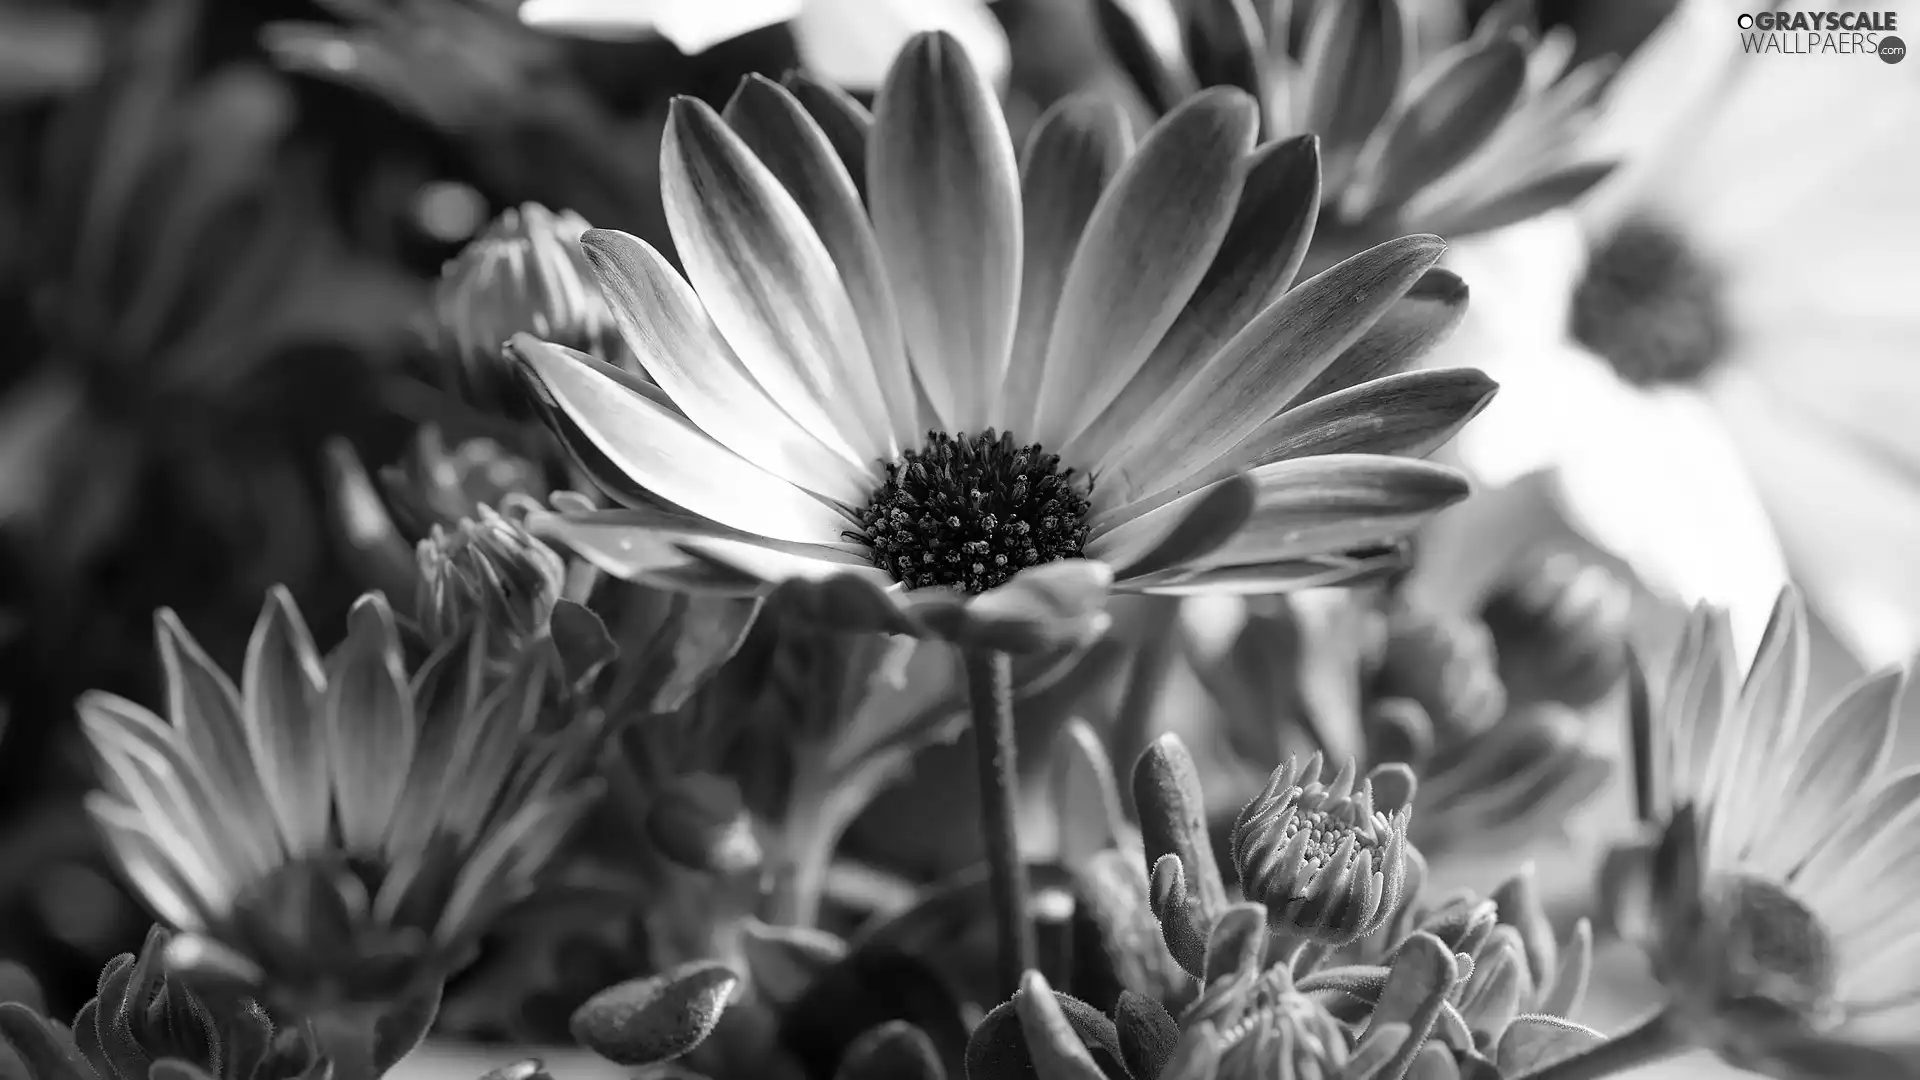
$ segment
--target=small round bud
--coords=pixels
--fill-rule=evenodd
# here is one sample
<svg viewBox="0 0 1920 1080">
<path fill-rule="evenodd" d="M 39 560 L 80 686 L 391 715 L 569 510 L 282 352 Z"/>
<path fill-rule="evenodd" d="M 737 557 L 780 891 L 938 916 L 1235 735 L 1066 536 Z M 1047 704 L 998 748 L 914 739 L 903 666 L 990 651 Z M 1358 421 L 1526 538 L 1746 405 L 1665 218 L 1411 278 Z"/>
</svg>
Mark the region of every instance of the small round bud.
<svg viewBox="0 0 1920 1080">
<path fill-rule="evenodd" d="M 483 619 L 494 632 L 522 640 L 543 634 L 565 581 L 566 566 L 560 556 L 517 523 L 482 505 L 477 519 L 465 519 L 452 529 L 437 527 L 418 545 L 419 589 L 416 599 L 416 616 L 433 641 L 447 641 L 476 619 Z"/>
<path fill-rule="evenodd" d="M 1370 780 L 1360 780 L 1356 789 L 1356 767 L 1350 759 L 1330 782 L 1322 782 L 1322 758 L 1317 753 L 1303 765 L 1293 758 L 1274 772 L 1265 789 L 1240 812 L 1230 836 L 1232 857 L 1247 898 L 1267 906 L 1270 926 L 1333 947 L 1345 946 L 1378 930 L 1390 919 L 1399 903 L 1406 877 L 1408 809 L 1402 808 L 1389 815 L 1376 810 Z"/>
<path fill-rule="evenodd" d="M 1492 634 L 1476 619 L 1402 605 L 1389 615 L 1385 648 L 1373 688 L 1376 697 L 1401 697 L 1413 700 L 1426 710 L 1437 739 L 1442 742 L 1483 731 L 1498 721 L 1505 711 L 1508 698 L 1500 677 Z"/>
<path fill-rule="evenodd" d="M 738 786 L 731 779 L 703 773 L 681 776 L 666 785 L 648 812 L 645 825 L 647 836 L 663 855 L 688 868 L 718 874 L 737 874 L 755 869 L 762 863 L 762 852 Z"/>
<path fill-rule="evenodd" d="M 538 467 L 489 438 L 477 438 L 464 441 L 450 451 L 436 426 L 424 426 L 398 464 L 381 469 L 379 480 L 396 522 L 411 535 L 426 536 L 435 525 L 454 527 L 463 519 L 478 517 L 482 506 L 499 506 L 511 495 L 525 495 L 537 501 L 544 499 L 548 490 Z"/>
<path fill-rule="evenodd" d="M 1515 700 L 1556 701 L 1578 708 L 1596 703 L 1618 684 L 1626 669 L 1632 598 L 1628 585 L 1606 568 L 1565 552 L 1550 555 L 1505 581 L 1487 600 L 1481 613 L 1497 645 L 1500 676 Z"/>
<path fill-rule="evenodd" d="M 573 211 L 554 212 L 532 202 L 506 212 L 443 268 L 432 302 L 430 340 L 445 366 L 445 387 L 477 407 L 518 413 L 513 370 L 502 354 L 504 343 L 516 333 L 527 332 L 541 339 L 613 360 L 619 353 L 617 326 L 579 241 L 590 225 Z"/>
</svg>

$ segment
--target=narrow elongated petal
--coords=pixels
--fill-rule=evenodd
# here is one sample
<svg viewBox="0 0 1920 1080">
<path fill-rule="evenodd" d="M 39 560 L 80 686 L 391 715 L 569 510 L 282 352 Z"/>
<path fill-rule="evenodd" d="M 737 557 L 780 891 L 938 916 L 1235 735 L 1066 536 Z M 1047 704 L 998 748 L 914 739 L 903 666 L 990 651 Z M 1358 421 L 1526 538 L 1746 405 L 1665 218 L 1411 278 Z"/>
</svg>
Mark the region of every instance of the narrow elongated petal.
<svg viewBox="0 0 1920 1080">
<path fill-rule="evenodd" d="M 1192 6 L 1188 36 L 1198 78 L 1203 86 L 1229 86 L 1241 89 L 1264 108 L 1270 97 L 1269 45 L 1254 0 L 1206 0 Z M 1263 123 L 1263 131 L 1271 134 L 1270 125 Z"/>
<path fill-rule="evenodd" d="M 1009 362 L 1020 284 L 1022 243 L 1018 177 L 1009 136 L 995 96 L 955 38 L 942 32 L 919 35 L 900 54 L 880 93 L 868 163 L 868 196 L 875 230 L 896 295 L 911 362 L 943 426 L 950 431 L 978 431 L 988 424 L 988 410 Z"/>
<path fill-rule="evenodd" d="M 416 720 L 392 611 L 378 593 L 360 598 L 349 615 L 348 637 L 328 660 L 328 684 L 323 707 L 329 745 L 333 794 L 342 843 L 349 852 L 376 854 L 402 794 L 417 740 Z"/>
<path fill-rule="evenodd" d="M 1798 868 L 1825 841 L 1845 808 L 1886 765 L 1892 750 L 1899 701 L 1906 681 L 1905 673 L 1895 668 L 1856 681 L 1824 716 L 1804 734 L 1802 744 L 1785 755 L 1792 764 L 1784 792 L 1777 792 L 1779 806 L 1791 810 L 1780 815 L 1775 830 L 1757 854 L 1768 871 L 1784 876 Z"/>
<path fill-rule="evenodd" d="M 461 871 L 435 930 L 435 937 L 442 942 L 455 942 L 490 924 L 502 912 L 532 894 L 537 877 L 600 793 L 596 785 L 587 785 L 565 795 L 521 806 L 482 843 Z"/>
<path fill-rule="evenodd" d="M 171 862 L 211 906 L 222 907 L 242 882 L 233 862 L 224 856 L 233 843 L 214 805 L 204 777 L 165 723 L 140 706 L 113 695 L 95 691 L 82 696 L 76 706 L 82 729 L 106 768 L 105 782 L 121 801 L 137 810 L 146 823 L 144 831 L 158 839 Z"/>
<path fill-rule="evenodd" d="M 829 541 L 848 528 L 851 520 L 822 501 L 750 463 L 693 426 L 687 419 L 627 386 L 606 365 L 586 355 L 521 335 L 513 341 L 513 352 L 529 367 L 556 404 L 605 458 L 655 495 L 728 527 L 781 540 Z"/>
<path fill-rule="evenodd" d="M 1164 115 L 1199 90 L 1202 85 L 1189 64 L 1183 38 L 1180 12 L 1170 0 L 1099 0 L 1094 6 L 1101 34 L 1125 73 L 1132 79 L 1153 115 Z"/>
<path fill-rule="evenodd" d="M 1208 271 L 1184 309 L 1127 386 L 1097 420 L 1077 436 L 1062 453 L 1070 460 L 1094 462 L 1097 470 L 1150 413 L 1200 371 L 1202 365 L 1254 317 L 1283 294 L 1300 269 L 1312 237 L 1320 199 L 1320 163 L 1317 138 L 1308 135 L 1273 143 L 1256 151 L 1245 166 L 1245 179 L 1232 224 Z"/>
<path fill-rule="evenodd" d="M 817 430 L 813 415 L 796 415 L 818 438 L 851 446 L 861 458 L 891 456 L 887 410 L 857 315 L 829 252 L 790 193 L 709 106 L 690 97 L 675 100 L 661 148 L 662 196 L 677 247 L 712 320 L 770 396 L 792 411 L 801 401 L 817 406 L 833 421 L 834 432 Z"/>
<path fill-rule="evenodd" d="M 222 900 L 217 896 L 209 897 L 175 859 L 176 844 L 155 837 L 141 811 L 96 792 L 86 796 L 86 807 L 128 880 L 151 909 L 165 923 L 177 930 L 196 931 L 204 927 L 208 903 Z"/>
<path fill-rule="evenodd" d="M 282 586 L 272 589 L 250 639 L 243 668 L 244 721 L 254 761 L 288 852 L 297 857 L 317 851 L 326 841 L 331 814 L 326 735 L 320 710 L 325 678 L 313 640 L 290 594 Z"/>
<path fill-rule="evenodd" d="M 1794 744 L 1804 703 L 1809 661 L 1805 608 L 1796 590 L 1787 587 L 1779 595 L 1734 708 L 1733 720 L 1716 745 L 1716 767 L 1726 779 L 1709 832 L 1709 845 L 1719 850 L 1740 851 L 1757 838 L 1769 836 L 1782 809 L 1779 789 L 1789 767 L 1786 755 Z"/>
<path fill-rule="evenodd" d="M 863 466 L 845 443 L 825 444 L 779 406 L 754 379 L 710 320 L 693 290 L 652 246 L 627 234 L 594 229 L 582 241 L 630 350 L 648 373 L 697 427 L 739 456 L 782 479 L 828 498 L 857 502 L 866 496 Z"/>
<path fill-rule="evenodd" d="M 170 609 L 156 614 L 156 638 L 167 689 L 169 713 L 185 748 L 206 779 L 215 810 L 228 825 L 227 832 L 237 847 L 230 853 L 258 874 L 278 863 L 281 853 L 278 831 L 264 828 L 270 810 L 250 753 L 239 694 L 225 674 L 198 645 Z"/>
<path fill-rule="evenodd" d="M 1035 438 L 1045 446 L 1062 445 L 1101 412 L 1135 374 L 1201 282 L 1231 223 L 1241 187 L 1240 162 L 1252 146 L 1258 122 L 1254 101 L 1234 89 L 1214 89 L 1195 96 L 1155 127 L 1095 207 L 1068 272 L 1049 343 L 1041 385 Z"/>
<path fill-rule="evenodd" d="M 1287 410 L 1260 428 L 1229 456 L 1249 468 L 1285 459 L 1326 454 L 1374 454 L 1421 457 L 1438 448 L 1485 407 L 1498 387 L 1478 369 L 1455 368 L 1407 372 L 1367 382 Z"/>
<path fill-rule="evenodd" d="M 848 93 L 838 87 L 820 81 L 800 71 L 792 71 L 783 76 L 781 83 L 799 101 L 822 130 L 846 169 L 863 204 L 866 199 L 866 171 L 867 149 L 873 121 L 871 113 Z"/>
<path fill-rule="evenodd" d="M 1446 245 L 1435 237 L 1406 237 L 1361 253 L 1288 292 L 1229 342 L 1130 442 L 1117 464 L 1097 479 L 1104 485 L 1109 506 L 1117 506 L 1181 482 L 1220 456 L 1276 414 L 1370 326 L 1439 258 Z"/>
<path fill-rule="evenodd" d="M 1470 292 L 1465 282 L 1451 271 L 1437 267 L 1429 270 L 1394 304 L 1290 403 L 1291 408 L 1337 391 L 1406 371 L 1422 356 L 1452 333 L 1466 314 Z"/>
<path fill-rule="evenodd" d="M 1431 225 L 1456 238 L 1489 231 L 1531 219 L 1547 211 L 1574 203 L 1612 174 L 1616 166 L 1614 162 L 1583 162 L 1568 165 L 1466 207 Z"/>
<path fill-rule="evenodd" d="M 1334 555 L 1277 562 L 1170 571 L 1121 583 L 1127 590 L 1163 596 L 1262 596 L 1338 586 L 1350 586 L 1405 571 L 1409 561 L 1406 552 L 1397 548 L 1373 551 L 1360 555 Z"/>
<path fill-rule="evenodd" d="M 892 425 L 893 438 L 902 446 L 915 445 L 924 432 L 918 413 L 918 402 L 891 291 L 872 229 L 851 176 L 826 136 L 798 99 L 777 84 L 757 76 L 748 76 L 727 106 L 722 116 L 793 197 L 830 255 L 858 318 Z"/>
<path fill-rule="evenodd" d="M 1132 137 L 1125 114 L 1116 103 L 1093 93 L 1065 97 L 1042 116 L 1029 140 L 1022 163 L 1023 265 L 1017 328 L 1000 409 L 1008 430 L 1032 431 L 1046 352 L 1070 263 L 1095 206 L 1132 151 Z"/>
<path fill-rule="evenodd" d="M 1192 505 L 1179 508 L 1185 511 L 1170 528 L 1161 533 L 1150 549 L 1130 562 L 1122 563 L 1116 576 L 1123 579 L 1155 573 L 1181 566 L 1197 563 L 1221 548 L 1251 520 L 1258 498 L 1256 482 L 1245 476 L 1233 476 L 1196 493 Z M 1124 527 L 1103 538 L 1118 549 L 1123 542 Z M 1128 523 L 1128 527 L 1141 525 L 1147 521 L 1145 516 Z"/>
<path fill-rule="evenodd" d="M 1329 156 L 1337 162 L 1347 159 L 1363 143 L 1396 99 L 1410 61 L 1410 46 L 1401 0 L 1358 0 L 1318 6 L 1310 29 L 1304 65 L 1306 80 L 1305 129 L 1321 137 Z"/>
<path fill-rule="evenodd" d="M 1257 501 L 1251 521 L 1205 561 L 1218 564 L 1270 562 L 1356 548 L 1405 535 L 1433 513 L 1466 497 L 1470 489 L 1465 477 L 1453 469 L 1422 461 L 1367 455 L 1333 455 L 1286 460 L 1258 468 L 1247 474 L 1257 485 Z"/>
<path fill-rule="evenodd" d="M 1411 88 L 1409 104 L 1378 132 L 1360 164 L 1360 175 L 1343 208 L 1348 219 L 1358 220 L 1377 210 L 1396 207 L 1470 157 L 1506 119 L 1524 90 L 1528 52 L 1518 39 L 1507 37 L 1468 46 Z"/>
</svg>

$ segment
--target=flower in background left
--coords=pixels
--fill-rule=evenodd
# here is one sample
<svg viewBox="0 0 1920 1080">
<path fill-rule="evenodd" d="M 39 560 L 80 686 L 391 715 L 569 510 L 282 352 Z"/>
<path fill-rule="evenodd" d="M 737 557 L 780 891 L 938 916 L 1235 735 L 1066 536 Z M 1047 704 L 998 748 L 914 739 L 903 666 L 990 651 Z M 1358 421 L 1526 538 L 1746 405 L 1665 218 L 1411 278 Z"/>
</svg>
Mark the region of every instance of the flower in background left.
<svg viewBox="0 0 1920 1080">
<path fill-rule="evenodd" d="M 490 678 L 485 626 L 438 647 L 422 664 L 408 665 L 398 624 L 383 596 L 368 593 L 353 607 L 346 639 L 322 659 L 289 596 L 275 589 L 255 628 L 238 688 L 206 655 L 169 611 L 157 616 L 157 642 L 166 680 L 168 721 L 114 694 L 90 693 L 78 705 L 84 730 L 98 755 L 106 790 L 88 797 L 90 811 L 129 880 L 161 920 L 181 933 L 166 950 L 172 968 L 237 983 L 313 1023 L 340 1080 L 377 1075 L 418 1041 L 435 1013 L 443 980 L 466 964 L 491 921 L 531 893 L 540 873 L 597 792 L 592 783 L 575 783 L 569 740 L 538 739 L 557 655 L 551 649 L 524 648 L 508 675 Z"/>
</svg>

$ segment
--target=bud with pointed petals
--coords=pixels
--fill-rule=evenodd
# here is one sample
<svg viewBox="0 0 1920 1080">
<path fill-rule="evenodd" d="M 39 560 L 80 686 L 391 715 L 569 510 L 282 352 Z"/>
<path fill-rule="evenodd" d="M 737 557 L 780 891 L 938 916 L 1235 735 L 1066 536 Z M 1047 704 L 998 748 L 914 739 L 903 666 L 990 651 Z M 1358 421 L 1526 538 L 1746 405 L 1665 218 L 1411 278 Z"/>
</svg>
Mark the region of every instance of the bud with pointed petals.
<svg viewBox="0 0 1920 1080">
<path fill-rule="evenodd" d="M 516 333 L 525 333 L 613 361 L 620 352 L 616 325 L 578 240 L 591 226 L 572 211 L 554 212 L 530 202 L 506 212 L 443 268 L 432 304 L 432 345 L 445 365 L 445 385 L 476 407 L 516 411 L 512 369 L 503 356 L 503 344 Z"/>
<path fill-rule="evenodd" d="M 503 637 L 525 641 L 544 632 L 565 582 L 566 566 L 561 557 L 515 522 L 483 505 L 476 519 L 463 520 L 452 530 L 437 527 L 418 547 L 420 582 L 416 603 L 418 619 L 435 641 L 448 641 L 478 620 Z"/>
<path fill-rule="evenodd" d="M 1481 613 L 1498 647 L 1500 677 L 1516 699 L 1557 701 L 1578 708 L 1595 704 L 1620 682 L 1625 672 L 1633 597 L 1627 584 L 1606 568 L 1569 553 L 1555 553 L 1515 574 L 1490 596 Z"/>
<path fill-rule="evenodd" d="M 1231 833 L 1231 854 L 1247 897 L 1266 906 L 1272 927 L 1332 947 L 1347 945 L 1381 929 L 1397 910 L 1406 878 L 1408 808 L 1386 813 L 1376 809 L 1371 779 L 1356 781 L 1356 768 L 1350 760 L 1330 781 L 1322 781 L 1322 758 L 1318 753 L 1303 764 L 1293 758 L 1274 772 L 1264 790 L 1241 811 Z"/>
</svg>

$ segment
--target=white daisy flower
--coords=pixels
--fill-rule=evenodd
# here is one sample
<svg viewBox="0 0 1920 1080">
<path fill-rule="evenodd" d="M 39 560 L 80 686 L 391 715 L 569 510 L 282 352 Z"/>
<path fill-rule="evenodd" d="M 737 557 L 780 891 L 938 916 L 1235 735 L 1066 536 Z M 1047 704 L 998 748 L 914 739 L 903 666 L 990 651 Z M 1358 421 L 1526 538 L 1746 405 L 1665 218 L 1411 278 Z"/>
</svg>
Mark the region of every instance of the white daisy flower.
<svg viewBox="0 0 1920 1080">
<path fill-rule="evenodd" d="M 1490 363 L 1507 392 L 1457 445 L 1469 469 L 1495 485 L 1550 468 L 1571 520 L 1590 537 L 1630 562 L 1655 588 L 1729 607 L 1744 651 L 1756 643 L 1773 595 L 1791 573 L 1821 615 L 1867 663 L 1906 659 L 1920 644 L 1920 491 L 1913 478 L 1920 465 L 1919 262 L 1920 227 L 1920 64 L 1884 62 L 1871 52 L 1819 55 L 1744 52 L 1740 3 L 1686 0 L 1621 74 L 1599 136 L 1625 164 L 1575 216 L 1540 220 L 1454 251 L 1449 264 L 1472 276 L 1482 301 L 1455 345 Z M 1920 33 L 1920 4 L 1875 4 Z"/>
<path fill-rule="evenodd" d="M 1456 320 L 1466 299 L 1451 274 L 1437 291 L 1420 284 L 1445 247 L 1433 236 L 1391 240 L 1289 289 L 1309 243 L 1318 202 L 1318 154 L 1310 136 L 1254 150 L 1257 108 L 1243 92 L 1224 88 L 1196 96 L 1132 147 L 1119 106 L 1088 97 L 1063 101 L 1038 124 L 1021 169 L 989 87 L 953 37 L 929 33 L 904 50 L 870 120 L 850 99 L 801 83 L 802 98 L 765 79 L 748 79 L 722 116 L 693 99 L 675 102 L 662 152 L 664 202 L 691 284 L 643 241 L 617 232 L 591 231 L 583 239 L 632 351 L 657 385 L 524 334 L 513 345 L 546 400 L 550 421 L 588 472 L 630 510 L 541 518 L 532 524 L 614 575 L 690 588 L 762 593 L 782 583 L 817 590 L 818 605 L 885 631 L 927 633 L 1012 651 L 1103 627 L 1106 592 L 1266 592 L 1336 582 L 1399 565 L 1404 534 L 1467 491 L 1458 473 L 1420 460 L 1481 408 L 1493 386 L 1474 370 L 1371 376 L 1418 353 Z"/>
</svg>

